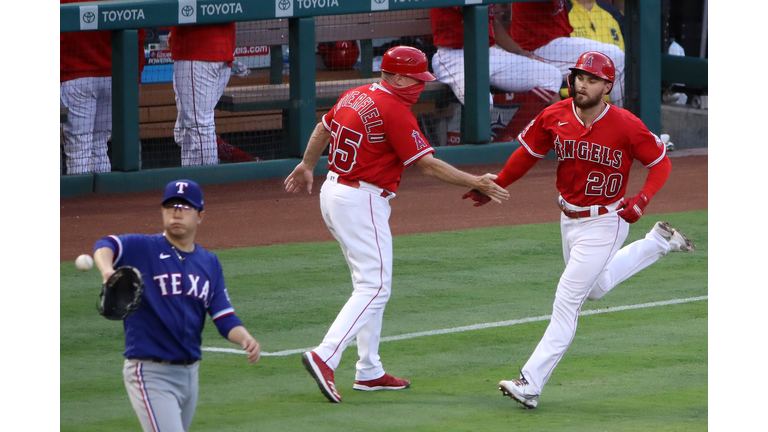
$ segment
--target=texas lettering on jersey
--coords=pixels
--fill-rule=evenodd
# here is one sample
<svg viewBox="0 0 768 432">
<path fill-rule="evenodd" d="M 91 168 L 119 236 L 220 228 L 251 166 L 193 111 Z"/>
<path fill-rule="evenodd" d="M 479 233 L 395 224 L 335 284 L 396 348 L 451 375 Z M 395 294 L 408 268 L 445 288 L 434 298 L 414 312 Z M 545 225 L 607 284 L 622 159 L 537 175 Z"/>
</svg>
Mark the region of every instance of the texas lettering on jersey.
<svg viewBox="0 0 768 432">
<path fill-rule="evenodd" d="M 206 307 L 208 307 L 210 298 L 210 283 L 207 279 L 200 288 L 200 276 L 191 274 L 187 274 L 189 281 L 189 288 L 185 294 L 183 291 L 183 275 L 180 273 L 165 273 L 151 277 L 157 284 L 161 292 L 161 296 L 175 296 L 182 295 L 195 297 L 203 301 Z"/>
</svg>

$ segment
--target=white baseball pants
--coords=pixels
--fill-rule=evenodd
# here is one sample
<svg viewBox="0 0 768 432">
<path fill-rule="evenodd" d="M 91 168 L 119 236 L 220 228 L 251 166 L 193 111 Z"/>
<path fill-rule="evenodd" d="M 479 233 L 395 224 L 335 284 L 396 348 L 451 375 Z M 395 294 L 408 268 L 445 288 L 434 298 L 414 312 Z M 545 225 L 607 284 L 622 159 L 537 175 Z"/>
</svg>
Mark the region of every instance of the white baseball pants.
<svg viewBox="0 0 768 432">
<path fill-rule="evenodd" d="M 393 256 L 391 231 L 388 223 L 391 212 L 389 201 L 394 195 L 385 198 L 381 197 L 382 189 L 361 181 L 359 189 L 337 183 L 338 174 L 330 171 L 321 189 L 320 196 L 321 212 L 328 228 L 338 242 L 349 267 L 354 289 L 351 296 L 337 316 L 320 345 L 313 350 L 333 371 L 339 366 L 344 349 L 357 337 L 359 360 L 356 365 L 356 380 L 365 381 L 380 378 L 385 372 L 378 352 L 381 335 L 383 314 L 391 293 Z"/>
<path fill-rule="evenodd" d="M 111 165 L 107 153 L 108 147 L 107 143 L 111 135 L 112 127 L 112 109 L 111 77 L 85 77 L 67 81 L 60 84 L 60 106 L 69 108 L 68 121 L 62 125 L 63 138 L 66 157 L 67 174 L 80 174 L 98 172 L 111 172 Z"/>
<path fill-rule="evenodd" d="M 653 230 L 642 239 L 621 248 L 629 232 L 629 225 L 614 212 L 619 202 L 606 207 L 612 211 L 602 216 L 574 219 L 561 215 L 561 230 L 563 250 L 566 267 L 558 283 L 551 320 L 541 340 L 521 371 L 536 394 L 540 393 L 575 336 L 579 313 L 585 300 L 594 300 L 600 298 L 617 285 L 653 263 L 670 251 L 669 243 Z M 583 211 L 590 208 L 576 207 L 564 202 L 560 199 L 569 210 Z"/>
<path fill-rule="evenodd" d="M 169 365 L 132 359 L 126 359 L 124 363 L 123 374 L 126 389 L 144 432 L 185 432 L 189 430 L 194 416 L 198 398 L 198 379 L 199 361 L 187 366 L 183 365 Z"/>
<path fill-rule="evenodd" d="M 606 55 L 613 61 L 616 75 L 613 89 L 609 95 L 611 103 L 618 107 L 623 107 L 625 88 L 624 72 L 625 68 L 625 53 L 617 46 L 585 38 L 571 37 L 562 37 L 553 40 L 547 44 L 535 50 L 534 54 L 540 56 L 553 66 L 559 69 L 563 78 L 567 78 L 571 67 L 575 66 L 580 56 L 587 51 L 597 51 Z"/>
<path fill-rule="evenodd" d="M 180 60 L 174 62 L 173 86 L 178 113 L 174 131 L 175 142 L 181 147 L 182 166 L 214 165 L 218 163 L 217 143 L 215 130 L 214 109 L 225 89 L 230 77 L 231 69 L 227 62 L 213 62 Z"/>
<path fill-rule="evenodd" d="M 557 68 L 542 62 L 508 52 L 495 45 L 489 48 L 489 63 L 490 85 L 508 92 L 525 92 L 537 88 L 545 89 L 552 93 L 559 92 L 563 79 Z M 439 47 L 432 60 L 433 69 L 438 81 L 448 85 L 452 90 L 463 106 L 465 102 L 464 50 L 444 47 Z M 491 96 L 490 105 L 494 104 Z"/>
</svg>

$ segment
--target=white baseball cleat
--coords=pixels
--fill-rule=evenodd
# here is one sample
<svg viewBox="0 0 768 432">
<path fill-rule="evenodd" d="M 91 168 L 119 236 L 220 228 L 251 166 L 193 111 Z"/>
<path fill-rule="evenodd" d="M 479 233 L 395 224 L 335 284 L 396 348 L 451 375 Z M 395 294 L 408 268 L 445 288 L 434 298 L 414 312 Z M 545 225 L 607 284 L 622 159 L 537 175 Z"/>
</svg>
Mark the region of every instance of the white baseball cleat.
<svg viewBox="0 0 768 432">
<path fill-rule="evenodd" d="M 533 409 L 537 407 L 539 395 L 534 394 L 530 392 L 531 390 L 530 386 L 526 379 L 524 378 L 506 381 L 504 380 L 500 381 L 499 385 L 499 389 L 503 394 L 505 396 L 509 396 L 517 402 L 521 404 L 527 409 Z"/>
<path fill-rule="evenodd" d="M 654 225 L 653 230 L 669 242 L 672 252 L 693 252 L 695 249 L 695 245 L 684 235 L 677 229 L 670 227 L 668 222 L 660 221 Z"/>
</svg>

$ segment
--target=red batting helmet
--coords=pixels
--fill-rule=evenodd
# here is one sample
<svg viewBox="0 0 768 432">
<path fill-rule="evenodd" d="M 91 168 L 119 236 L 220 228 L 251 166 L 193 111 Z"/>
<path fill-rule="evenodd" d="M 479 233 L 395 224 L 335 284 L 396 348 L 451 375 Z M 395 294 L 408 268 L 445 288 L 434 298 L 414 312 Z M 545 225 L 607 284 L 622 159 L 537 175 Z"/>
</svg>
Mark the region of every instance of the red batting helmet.
<svg viewBox="0 0 768 432">
<path fill-rule="evenodd" d="M 431 82 L 436 80 L 436 77 L 428 71 L 428 62 L 426 54 L 416 48 L 405 46 L 397 46 L 390 49 L 384 54 L 381 65 L 381 70 L 388 73 L 397 74 L 411 77 L 419 80 Z"/>
<path fill-rule="evenodd" d="M 583 71 L 608 81 L 614 84 L 615 78 L 615 68 L 611 59 L 605 54 L 595 51 L 588 51 L 581 55 L 575 66 L 569 69 L 572 71 Z M 570 93 L 573 93 L 575 75 L 573 72 L 568 75 L 567 81 Z"/>
<path fill-rule="evenodd" d="M 334 43 L 326 43 L 320 44 L 318 48 L 322 61 L 328 69 L 335 70 L 351 69 L 357 62 L 360 52 L 356 41 L 338 41 Z"/>
</svg>

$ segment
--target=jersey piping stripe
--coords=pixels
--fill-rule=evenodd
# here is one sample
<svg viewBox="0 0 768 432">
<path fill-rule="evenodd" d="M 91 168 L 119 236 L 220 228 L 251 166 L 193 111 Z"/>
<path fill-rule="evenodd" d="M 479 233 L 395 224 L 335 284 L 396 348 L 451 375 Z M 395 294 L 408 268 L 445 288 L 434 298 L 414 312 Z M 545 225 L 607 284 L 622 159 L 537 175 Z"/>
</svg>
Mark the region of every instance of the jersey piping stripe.
<svg viewBox="0 0 768 432">
<path fill-rule="evenodd" d="M 328 132 L 332 131 L 331 130 L 331 128 L 326 122 L 325 115 L 323 115 L 321 119 L 323 125 Z"/>
<path fill-rule="evenodd" d="M 574 116 L 581 125 L 584 126 L 584 124 L 582 120 L 577 113 L 576 109 L 575 100 L 574 98 L 572 101 L 572 109 Z"/>
<path fill-rule="evenodd" d="M 518 136 L 518 140 L 531 155 L 540 159 L 545 157 L 545 155 L 541 155 L 534 152 L 531 149 L 527 144 L 522 137 L 522 133 Z"/>
<path fill-rule="evenodd" d="M 111 235 L 108 237 L 112 239 L 117 243 L 118 254 L 117 257 L 113 260 L 113 264 L 119 262 L 122 256 L 123 250 L 122 244 L 120 239 L 117 236 Z"/>
<path fill-rule="evenodd" d="M 430 147 L 430 148 L 424 150 L 411 158 L 405 162 L 404 163 L 403 165 L 407 167 L 408 166 L 428 153 L 433 152 L 434 152 L 434 149 Z"/>
<path fill-rule="evenodd" d="M 139 387 L 150 422 L 154 431 L 159 431 L 154 413 L 150 402 L 148 393 L 147 393 L 142 371 L 143 369 L 143 363 L 137 362 L 135 368 L 135 372 Z"/>
<path fill-rule="evenodd" d="M 465 98 L 464 94 L 464 90 L 463 86 L 458 84 L 458 79 L 448 72 L 454 84 L 449 86 L 456 92 L 461 94 L 456 95 L 459 100 L 461 100 Z M 435 55 L 438 59 L 438 61 L 446 71 L 451 71 L 445 64 L 442 60 L 441 51 L 439 48 Z"/>
<path fill-rule="evenodd" d="M 662 146 L 663 150 L 663 151 L 659 158 L 658 158 L 651 163 L 645 166 L 648 168 L 650 168 L 659 163 L 666 155 L 666 146 Z"/>
<path fill-rule="evenodd" d="M 376 293 L 369 302 L 363 309 L 342 338 L 342 342 L 345 340 L 360 318 L 365 312 L 373 301 L 378 297 L 383 287 L 383 263 L 380 244 L 379 246 L 378 233 L 375 222 L 372 201 L 373 197 L 369 195 L 369 207 L 371 215 L 371 220 L 373 225 L 380 265 L 380 284 Z M 325 362 L 332 358 L 336 353 L 341 345 L 340 343 L 329 357 L 323 360 Z"/>
<path fill-rule="evenodd" d="M 205 164 L 204 153 L 204 145 L 199 123 L 198 122 L 197 116 L 196 99 L 197 93 L 195 89 L 194 78 L 194 61 L 190 61 L 190 74 L 192 85 L 192 102 L 194 115 L 195 129 L 197 131 L 200 148 L 200 158 L 201 156 L 200 164 L 203 165 Z"/>
<path fill-rule="evenodd" d="M 554 94 L 554 92 L 549 92 L 548 90 L 536 87 L 530 91 L 537 96 L 545 102 L 549 102 Z"/>
<path fill-rule="evenodd" d="M 385 92 L 389 94 L 392 94 L 389 90 L 382 86 L 378 83 L 375 83 L 371 86 L 374 87 L 378 90 L 384 91 Z"/>
<path fill-rule="evenodd" d="M 606 105 L 604 110 L 593 122 L 593 124 L 603 118 L 607 113 L 611 107 L 611 105 L 609 104 L 604 104 Z"/>
<path fill-rule="evenodd" d="M 212 320 L 215 320 L 222 317 L 226 315 L 234 314 L 234 308 L 228 308 L 223 310 L 212 316 Z"/>
<path fill-rule="evenodd" d="M 565 348 L 559 356 L 543 379 L 543 383 L 547 383 L 554 369 L 558 364 L 562 357 L 565 353 L 574 339 L 578 320 L 583 304 L 589 296 L 590 290 L 586 290 L 585 294 L 581 300 L 576 314 L 574 318 L 573 327 L 574 330 L 568 343 Z M 593 281 L 589 286 L 594 286 L 598 278 L 615 254 L 609 253 L 600 271 L 598 272 Z M 617 241 L 619 236 L 620 226 L 619 218 L 616 218 L 616 223 L 614 243 L 611 250 L 613 251 L 617 248 Z M 620 243 L 618 247 L 621 247 Z M 553 316 L 554 318 L 554 311 Z"/>
<path fill-rule="evenodd" d="M 611 106 L 610 104 L 606 104 L 605 108 L 601 114 L 594 120 L 592 124 L 593 124 L 602 118 L 606 115 Z M 575 102 L 573 100 L 572 103 L 572 108 L 574 115 L 579 122 L 582 126 L 585 126 L 584 123 L 577 113 L 576 108 Z"/>
</svg>

